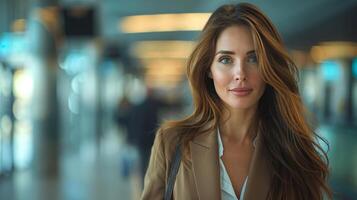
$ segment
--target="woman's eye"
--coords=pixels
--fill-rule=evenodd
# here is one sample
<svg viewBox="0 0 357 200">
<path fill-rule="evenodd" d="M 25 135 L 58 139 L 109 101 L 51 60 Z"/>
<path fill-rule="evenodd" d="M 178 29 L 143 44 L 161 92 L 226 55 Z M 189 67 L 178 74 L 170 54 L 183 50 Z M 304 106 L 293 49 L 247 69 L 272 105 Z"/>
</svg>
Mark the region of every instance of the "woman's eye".
<svg viewBox="0 0 357 200">
<path fill-rule="evenodd" d="M 219 62 L 223 64 L 229 64 L 233 63 L 233 62 L 232 58 L 228 57 L 221 57 L 220 59 L 219 57 Z"/>
<path fill-rule="evenodd" d="M 258 62 L 257 57 L 256 55 L 250 55 L 249 57 L 248 55 L 247 62 L 249 63 L 253 63 L 254 64 Z"/>
</svg>

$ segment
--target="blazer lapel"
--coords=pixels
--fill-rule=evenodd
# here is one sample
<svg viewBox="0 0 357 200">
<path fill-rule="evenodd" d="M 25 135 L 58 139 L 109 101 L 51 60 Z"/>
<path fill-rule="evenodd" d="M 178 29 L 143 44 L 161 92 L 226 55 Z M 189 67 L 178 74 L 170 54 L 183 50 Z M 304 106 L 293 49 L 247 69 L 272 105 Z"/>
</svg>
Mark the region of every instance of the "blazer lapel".
<svg viewBox="0 0 357 200">
<path fill-rule="evenodd" d="M 260 134 L 258 134 L 255 149 L 250 167 L 248 174 L 248 179 L 246 188 L 244 196 L 244 200 L 265 200 L 269 191 L 270 181 L 271 181 L 270 176 L 270 171 L 266 156 L 266 151 L 262 142 Z"/>
<path fill-rule="evenodd" d="M 190 143 L 192 162 L 194 177 L 196 184 L 196 188 L 198 192 L 199 199 L 205 200 L 212 199 L 219 200 L 221 197 L 220 192 L 219 163 L 218 154 L 217 133 L 214 131 L 208 133 L 202 134 L 197 137 Z"/>
</svg>

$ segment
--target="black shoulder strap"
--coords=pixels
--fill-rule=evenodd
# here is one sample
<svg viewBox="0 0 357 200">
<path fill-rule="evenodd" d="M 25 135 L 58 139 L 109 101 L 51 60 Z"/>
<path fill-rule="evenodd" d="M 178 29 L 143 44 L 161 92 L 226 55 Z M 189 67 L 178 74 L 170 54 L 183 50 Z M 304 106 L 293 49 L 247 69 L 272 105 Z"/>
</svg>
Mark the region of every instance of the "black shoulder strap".
<svg viewBox="0 0 357 200">
<path fill-rule="evenodd" d="M 181 159 L 181 153 L 180 144 L 177 144 L 172 162 L 169 173 L 168 181 L 166 186 L 164 200 L 171 200 L 174 185 L 177 173 L 180 165 Z"/>
</svg>

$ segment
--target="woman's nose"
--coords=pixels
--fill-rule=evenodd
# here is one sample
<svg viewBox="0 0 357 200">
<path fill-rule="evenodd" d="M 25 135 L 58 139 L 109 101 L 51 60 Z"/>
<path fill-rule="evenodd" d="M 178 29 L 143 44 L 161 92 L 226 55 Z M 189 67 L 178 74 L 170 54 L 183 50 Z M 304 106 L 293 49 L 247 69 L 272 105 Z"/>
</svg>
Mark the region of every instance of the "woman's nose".
<svg viewBox="0 0 357 200">
<path fill-rule="evenodd" d="M 243 81 L 247 80 L 247 77 L 245 72 L 244 67 L 242 62 L 237 62 L 236 66 L 234 68 L 234 79 L 237 81 Z"/>
</svg>

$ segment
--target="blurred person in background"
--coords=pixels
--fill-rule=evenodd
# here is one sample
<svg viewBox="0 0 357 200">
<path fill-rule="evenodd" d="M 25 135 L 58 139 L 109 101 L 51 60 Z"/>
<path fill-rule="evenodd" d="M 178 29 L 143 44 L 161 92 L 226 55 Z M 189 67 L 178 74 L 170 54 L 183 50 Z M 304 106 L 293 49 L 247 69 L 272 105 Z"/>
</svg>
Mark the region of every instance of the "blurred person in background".
<svg viewBox="0 0 357 200">
<path fill-rule="evenodd" d="M 278 32 L 269 19 L 256 7 L 246 2 L 235 5 L 223 5 L 212 14 L 204 28 L 201 37 L 188 62 L 187 73 L 190 83 L 195 106 L 192 114 L 185 119 L 164 123 L 157 132 L 146 174 L 142 199 L 163 199 L 164 195 L 170 198 L 187 200 L 192 199 L 242 199 L 247 200 L 280 199 L 299 200 L 303 199 L 320 200 L 326 197 L 332 199 L 332 193 L 327 183 L 328 174 L 327 155 L 316 141 L 319 137 L 308 124 L 304 116 L 304 110 L 297 83 L 297 67 L 289 57 Z M 168 179 L 173 162 L 181 152 L 182 156 L 178 170 L 173 179 Z M 172 193 L 167 191 L 172 180 L 174 184 Z"/>
<path fill-rule="evenodd" d="M 155 136 L 155 132 L 159 126 L 160 112 L 162 109 L 170 107 L 172 105 L 160 99 L 154 95 L 154 89 L 147 87 L 146 90 L 146 96 L 143 101 L 139 102 L 138 104 L 134 104 L 129 101 L 127 97 L 124 97 L 120 103 L 118 112 L 117 116 L 117 120 L 119 124 L 125 127 L 127 134 L 127 142 L 131 145 L 137 148 L 139 152 L 140 161 L 140 174 L 142 177 L 142 182 L 145 174 L 150 156 L 151 149 Z"/>
</svg>

